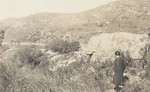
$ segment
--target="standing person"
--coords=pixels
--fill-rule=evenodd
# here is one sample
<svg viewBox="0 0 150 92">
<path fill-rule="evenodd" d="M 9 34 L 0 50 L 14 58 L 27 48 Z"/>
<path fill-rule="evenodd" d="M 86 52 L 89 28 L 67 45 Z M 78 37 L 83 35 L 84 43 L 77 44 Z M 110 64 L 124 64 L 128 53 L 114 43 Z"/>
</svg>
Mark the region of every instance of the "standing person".
<svg viewBox="0 0 150 92">
<path fill-rule="evenodd" d="M 4 38 L 5 32 L 4 30 L 0 30 L 0 47 L 2 44 L 2 42 Z"/>
<path fill-rule="evenodd" d="M 148 37 L 145 49 L 146 52 L 150 51 L 150 33 L 148 33 Z"/>
<path fill-rule="evenodd" d="M 148 67 L 146 66 L 148 66 L 150 62 L 149 63 L 150 58 L 149 60 L 150 52 L 150 33 L 148 33 L 148 37 L 147 42 L 145 46 L 145 49 L 143 57 L 143 63 L 144 61 L 143 65 L 144 69 Z"/>
<path fill-rule="evenodd" d="M 121 88 L 122 90 L 123 78 L 123 73 L 125 69 L 126 64 L 125 64 L 123 55 L 120 55 L 122 54 L 118 51 L 116 51 L 115 54 L 116 57 L 114 63 L 114 73 L 113 82 L 115 86 L 115 88 L 113 88 L 117 91 L 115 92 L 120 92 Z"/>
<path fill-rule="evenodd" d="M 147 51 L 150 51 L 150 33 L 148 33 L 148 38 L 147 47 Z"/>
</svg>

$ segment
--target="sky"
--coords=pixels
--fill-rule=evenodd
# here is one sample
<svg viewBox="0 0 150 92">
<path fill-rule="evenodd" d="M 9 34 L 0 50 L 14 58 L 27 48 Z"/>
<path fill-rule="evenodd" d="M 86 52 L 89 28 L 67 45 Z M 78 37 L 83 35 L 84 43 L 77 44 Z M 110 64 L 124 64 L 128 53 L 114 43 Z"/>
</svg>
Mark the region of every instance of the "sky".
<svg viewBox="0 0 150 92">
<path fill-rule="evenodd" d="M 116 0 L 0 0 L 0 20 L 2 19 L 16 17 L 22 17 L 33 14 L 38 13 L 44 12 L 59 13 L 73 13 L 80 12 L 94 8 L 104 4 L 110 3 L 111 2 Z"/>
</svg>

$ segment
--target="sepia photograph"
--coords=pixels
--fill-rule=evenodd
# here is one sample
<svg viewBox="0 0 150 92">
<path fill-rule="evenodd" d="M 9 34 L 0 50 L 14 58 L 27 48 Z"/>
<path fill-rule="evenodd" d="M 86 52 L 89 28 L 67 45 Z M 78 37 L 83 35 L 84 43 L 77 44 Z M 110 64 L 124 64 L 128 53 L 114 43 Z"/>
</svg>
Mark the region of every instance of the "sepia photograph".
<svg viewBox="0 0 150 92">
<path fill-rule="evenodd" d="M 0 72 L 0 92 L 150 92 L 150 0 L 0 0 Z"/>
</svg>

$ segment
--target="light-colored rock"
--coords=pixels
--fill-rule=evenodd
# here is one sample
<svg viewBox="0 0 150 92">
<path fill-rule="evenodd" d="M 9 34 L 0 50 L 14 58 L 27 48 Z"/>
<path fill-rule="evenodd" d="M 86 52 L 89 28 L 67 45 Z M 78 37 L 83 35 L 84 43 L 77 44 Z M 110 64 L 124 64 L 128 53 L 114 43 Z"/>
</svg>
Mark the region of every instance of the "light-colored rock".
<svg viewBox="0 0 150 92">
<path fill-rule="evenodd" d="M 124 52 L 128 51 L 132 59 L 138 59 L 143 57 L 141 57 L 142 55 L 140 54 L 144 53 L 140 50 L 143 48 L 144 48 L 147 40 L 147 35 L 145 34 L 136 34 L 123 32 L 119 32 L 117 33 L 103 33 L 97 36 L 92 37 L 89 41 L 88 44 L 86 53 L 93 53 L 92 57 L 95 61 L 98 58 L 110 58 L 114 57 L 114 52 L 118 50 L 120 50 Z"/>
<path fill-rule="evenodd" d="M 139 72 L 136 74 L 142 78 L 145 78 L 146 76 L 146 71 L 142 71 L 140 72 Z"/>
<path fill-rule="evenodd" d="M 107 90 L 104 92 L 117 92 L 114 90 Z"/>
<path fill-rule="evenodd" d="M 13 47 L 9 49 L 2 54 L 2 58 L 7 61 L 11 60 L 15 57 L 14 56 L 18 49 L 14 47 Z"/>
<path fill-rule="evenodd" d="M 129 76 L 129 81 L 131 84 L 137 82 L 141 81 L 142 79 L 138 76 Z"/>
</svg>

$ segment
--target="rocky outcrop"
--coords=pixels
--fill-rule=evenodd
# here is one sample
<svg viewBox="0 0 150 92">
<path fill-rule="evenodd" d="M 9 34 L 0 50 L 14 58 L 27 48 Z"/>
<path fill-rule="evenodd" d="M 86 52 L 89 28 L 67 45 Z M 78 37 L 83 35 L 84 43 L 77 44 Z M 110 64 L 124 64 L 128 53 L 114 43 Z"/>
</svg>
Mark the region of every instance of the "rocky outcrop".
<svg viewBox="0 0 150 92">
<path fill-rule="evenodd" d="M 114 57 L 114 52 L 118 50 L 121 51 L 123 51 L 125 53 L 127 52 L 133 60 L 134 59 L 138 59 L 142 58 L 142 56 L 143 50 L 147 41 L 147 35 L 145 34 L 137 34 L 122 32 L 118 32 L 120 33 L 103 33 L 97 36 L 92 37 L 89 41 L 88 44 L 86 51 L 87 54 L 92 54 L 93 61 L 94 60 L 99 59 L 103 60 L 107 60 L 106 59 Z"/>
</svg>

